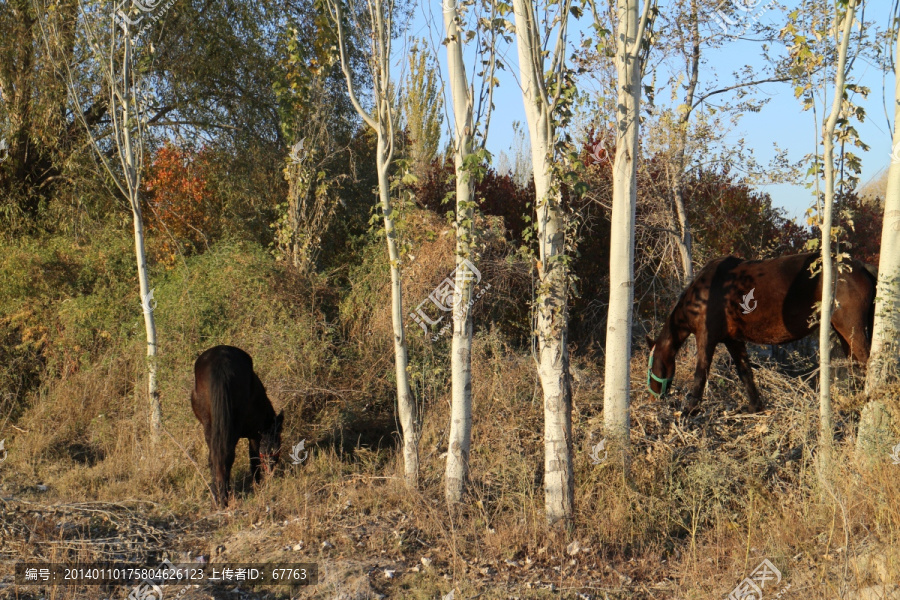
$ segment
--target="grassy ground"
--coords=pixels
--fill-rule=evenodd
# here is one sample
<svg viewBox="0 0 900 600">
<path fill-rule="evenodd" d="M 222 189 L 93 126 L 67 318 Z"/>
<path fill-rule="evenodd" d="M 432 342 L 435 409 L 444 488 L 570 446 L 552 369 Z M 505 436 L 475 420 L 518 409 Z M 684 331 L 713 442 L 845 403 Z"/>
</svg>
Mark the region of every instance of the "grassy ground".
<svg viewBox="0 0 900 600">
<path fill-rule="evenodd" d="M 591 451 L 602 440 L 602 360 L 578 354 L 573 363 L 577 519 L 569 532 L 547 528 L 542 514 L 542 401 L 531 355 L 514 341 L 522 328 L 501 318 L 521 309 L 521 289 L 529 285 L 527 269 L 496 236 L 484 246 L 484 278 L 494 283 L 476 314 L 470 502 L 452 509 L 443 502 L 442 480 L 449 414 L 447 339 L 433 343 L 411 328 L 412 373 L 422 419 L 420 490 L 410 491 L 402 483 L 393 414 L 392 356 L 381 245 L 373 241 L 359 265 L 331 276 L 299 281 L 257 246 L 227 242 L 153 273 L 160 341 L 165 437 L 155 445 L 148 435 L 139 304 L 127 233 L 110 227 L 79 243 L 64 238 L 0 241 L 0 436 L 8 453 L 0 471 L 0 598 L 125 598 L 129 588 L 39 588 L 11 585 L 12 561 L 115 560 L 149 566 L 168 556 L 174 563 L 202 555 L 212 562 L 317 562 L 321 583 L 313 588 L 255 590 L 231 586 L 165 587 L 165 598 L 428 598 L 535 598 L 724 599 L 767 558 L 781 575 L 766 581 L 763 598 L 900 598 L 900 465 L 891 464 L 889 447 L 874 461 L 860 462 L 853 452 L 856 420 L 864 401 L 852 372 L 844 370 L 834 383 L 837 435 L 835 470 L 820 477 L 816 459 L 817 403 L 812 385 L 764 364 L 755 374 L 769 410 L 756 416 L 739 412 L 746 401 L 725 351 L 718 353 L 700 416 L 681 426 L 670 404 L 653 399 L 644 390 L 646 355 L 637 347 L 633 364 L 632 460 L 628 477 L 612 457 Z M 276 407 L 286 412 L 283 461 L 275 477 L 254 489 L 242 440 L 235 469 L 236 499 L 226 512 L 210 508 L 204 437 L 188 406 L 192 362 L 200 351 L 218 343 L 231 343 L 249 351 Z M 407 299 L 414 307 L 449 270 L 449 237 L 433 222 L 436 233 L 418 239 Z M 692 352 L 684 349 L 676 376 L 676 399 L 690 380 Z M 291 464 L 287 451 L 303 439 L 311 453 L 300 465 Z M 883 396 L 897 417 L 896 386 Z"/>
</svg>

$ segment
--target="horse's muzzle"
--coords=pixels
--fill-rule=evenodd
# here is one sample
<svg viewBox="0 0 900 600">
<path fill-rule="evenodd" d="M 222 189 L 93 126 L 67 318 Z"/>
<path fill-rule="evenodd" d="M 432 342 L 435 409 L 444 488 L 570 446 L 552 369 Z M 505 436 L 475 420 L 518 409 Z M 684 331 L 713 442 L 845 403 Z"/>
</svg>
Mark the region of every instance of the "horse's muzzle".
<svg viewBox="0 0 900 600">
<path fill-rule="evenodd" d="M 270 461 L 274 466 L 278 463 L 280 458 L 281 450 L 279 450 L 271 454 L 267 454 L 260 452 L 260 459 L 261 466 L 264 472 L 269 475 L 274 471 L 273 467 L 270 467 Z"/>
<path fill-rule="evenodd" d="M 649 392 L 658 399 L 661 398 L 667 394 L 668 389 L 674 378 L 661 378 L 657 376 L 652 372 L 653 360 L 653 352 L 655 346 L 651 350 L 649 359 L 648 370 L 647 387 Z M 661 391 L 658 393 L 654 391 L 651 386 L 651 380 L 661 384 Z"/>
</svg>

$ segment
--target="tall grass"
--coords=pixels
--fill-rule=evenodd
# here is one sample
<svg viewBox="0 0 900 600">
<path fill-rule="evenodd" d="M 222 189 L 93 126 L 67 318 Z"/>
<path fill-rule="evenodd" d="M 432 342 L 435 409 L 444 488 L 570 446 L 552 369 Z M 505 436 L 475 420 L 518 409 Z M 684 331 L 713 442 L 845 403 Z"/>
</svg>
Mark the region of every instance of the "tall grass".
<svg viewBox="0 0 900 600">
<path fill-rule="evenodd" d="M 173 516 L 194 532 L 168 551 L 213 551 L 221 543 L 229 560 L 318 560 L 323 564 L 395 565 L 398 578 L 370 576 L 373 588 L 394 597 L 433 598 L 455 587 L 463 594 L 491 597 L 573 597 L 577 593 L 614 598 L 723 598 L 766 557 L 779 567 L 791 598 L 848 598 L 861 589 L 899 582 L 900 468 L 887 458 L 860 464 L 853 453 L 854 422 L 864 399 L 842 380 L 835 385 L 840 460 L 831 486 L 823 486 L 815 471 L 816 390 L 768 365 L 756 370 L 759 388 L 771 408 L 761 416 L 738 413 L 745 400 L 725 352 L 717 354 L 701 415 L 690 428 L 679 425 L 672 407 L 643 392 L 647 356 L 633 357 L 632 460 L 628 477 L 612 457 L 594 465 L 589 452 L 602 438 L 602 363 L 580 355 L 573 360 L 574 419 L 577 517 L 572 531 L 548 530 L 543 519 L 541 394 L 532 356 L 512 326 L 498 322 L 520 291 L 522 266 L 497 243 L 488 272 L 508 277 L 485 297 L 473 351 L 474 410 L 469 503 L 452 510 L 443 503 L 442 484 L 449 414 L 448 345 L 412 335 L 413 376 L 422 410 L 420 491 L 406 490 L 395 442 L 391 354 L 381 244 L 375 240 L 348 273 L 308 279 L 295 278 L 258 245 L 228 241 L 152 274 L 160 338 L 160 379 L 166 437 L 155 447 L 148 438 L 140 310 L 129 246 L 116 231 L 101 230 L 90 243 L 76 244 L 64 239 L 3 241 L 0 256 L 0 388 L 5 395 L 0 431 L 10 455 L 0 468 L 0 493 L 37 503 L 150 501 L 151 513 Z M 205 442 L 189 405 L 193 361 L 204 348 L 225 343 L 248 350 L 276 408 L 286 410 L 283 462 L 277 477 L 253 488 L 244 443 L 239 444 L 233 511 L 211 514 Z M 439 223 L 431 223 L 436 235 L 421 237 L 416 256 L 423 266 L 410 280 L 406 306 L 417 304 L 450 270 Z M 691 379 L 692 357 L 684 352 L 676 374 L 676 397 Z M 287 451 L 302 439 L 313 450 L 301 465 L 292 465 Z M 25 554 L 38 549 L 39 535 L 18 545 Z M 895 412 L 898 387 L 889 391 Z"/>
</svg>

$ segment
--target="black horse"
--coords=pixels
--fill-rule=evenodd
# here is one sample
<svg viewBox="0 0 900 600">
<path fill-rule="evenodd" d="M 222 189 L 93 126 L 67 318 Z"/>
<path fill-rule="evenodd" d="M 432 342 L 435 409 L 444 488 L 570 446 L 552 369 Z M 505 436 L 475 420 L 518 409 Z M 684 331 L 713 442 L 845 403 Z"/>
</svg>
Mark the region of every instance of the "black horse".
<svg viewBox="0 0 900 600">
<path fill-rule="evenodd" d="M 253 369 L 252 357 L 239 348 L 221 345 L 208 349 L 197 358 L 194 369 L 195 379 L 191 400 L 193 412 L 203 426 L 209 453 L 209 463 L 213 481 L 214 502 L 221 507 L 227 505 L 230 492 L 231 469 L 234 462 L 236 444 L 241 437 L 249 440 L 249 458 L 254 481 L 258 483 L 263 475 L 260 466 L 268 473 L 275 469 L 280 456 L 281 434 L 283 423 L 283 410 L 277 417 L 263 385 Z"/>
</svg>

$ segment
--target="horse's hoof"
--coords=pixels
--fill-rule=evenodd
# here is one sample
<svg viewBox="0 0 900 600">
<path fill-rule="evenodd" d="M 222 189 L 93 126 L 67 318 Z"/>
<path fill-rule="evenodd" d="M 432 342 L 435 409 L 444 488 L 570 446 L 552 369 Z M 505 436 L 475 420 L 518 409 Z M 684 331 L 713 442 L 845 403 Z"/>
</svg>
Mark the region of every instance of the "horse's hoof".
<svg viewBox="0 0 900 600">
<path fill-rule="evenodd" d="M 681 411 L 684 416 L 697 416 L 700 412 L 699 403 L 693 403 L 689 404 L 682 405 Z"/>
</svg>

